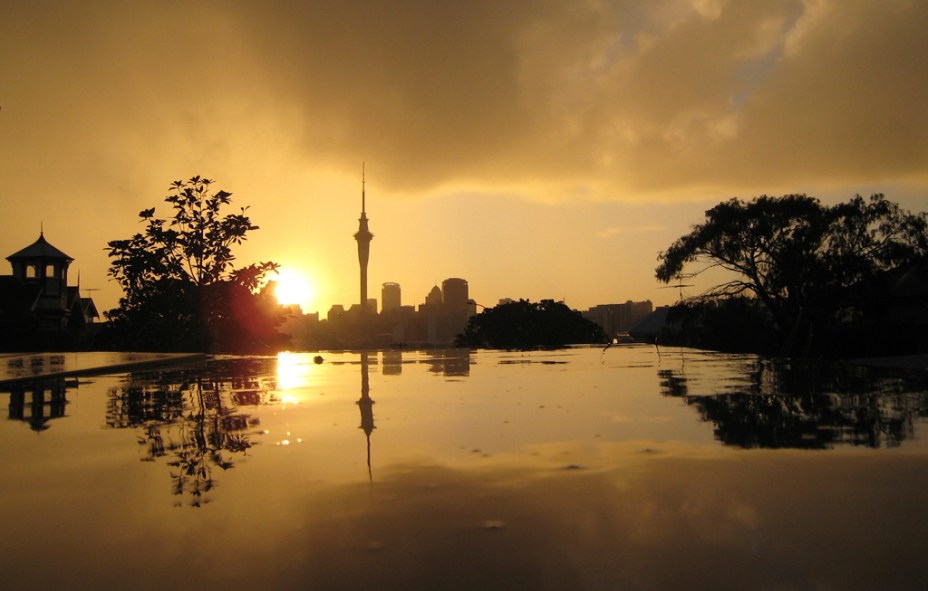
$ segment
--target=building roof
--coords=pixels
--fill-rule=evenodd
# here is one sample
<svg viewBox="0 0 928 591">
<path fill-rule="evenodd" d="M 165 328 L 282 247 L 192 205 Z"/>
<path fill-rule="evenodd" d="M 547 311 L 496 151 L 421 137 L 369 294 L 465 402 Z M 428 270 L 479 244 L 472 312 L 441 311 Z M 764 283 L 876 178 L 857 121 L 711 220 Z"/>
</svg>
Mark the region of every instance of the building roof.
<svg viewBox="0 0 928 591">
<path fill-rule="evenodd" d="M 7 257 L 7 260 L 11 262 L 18 259 L 65 259 L 73 262 L 73 258 L 64 253 L 46 241 L 43 231 L 34 243 Z"/>
</svg>

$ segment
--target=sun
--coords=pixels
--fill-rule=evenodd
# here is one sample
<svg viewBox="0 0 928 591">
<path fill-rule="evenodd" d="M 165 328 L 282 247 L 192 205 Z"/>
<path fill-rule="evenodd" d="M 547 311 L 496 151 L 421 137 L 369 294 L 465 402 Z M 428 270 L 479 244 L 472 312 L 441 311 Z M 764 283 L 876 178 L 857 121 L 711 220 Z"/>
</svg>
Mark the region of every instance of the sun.
<svg viewBox="0 0 928 591">
<path fill-rule="evenodd" d="M 275 290 L 275 295 L 279 304 L 284 305 L 290 305 L 295 304 L 300 305 L 305 313 L 315 296 L 315 291 L 309 279 L 301 273 L 292 269 L 281 269 L 276 279 L 277 283 Z"/>
</svg>

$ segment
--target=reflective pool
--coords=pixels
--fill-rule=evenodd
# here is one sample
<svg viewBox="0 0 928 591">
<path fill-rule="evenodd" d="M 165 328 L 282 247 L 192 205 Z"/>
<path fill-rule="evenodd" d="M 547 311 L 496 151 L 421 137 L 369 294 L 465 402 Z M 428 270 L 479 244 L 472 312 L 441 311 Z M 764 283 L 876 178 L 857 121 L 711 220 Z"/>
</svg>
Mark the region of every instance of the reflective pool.
<svg viewBox="0 0 928 591">
<path fill-rule="evenodd" d="M 775 362 L 754 357 L 642 346 L 527 353 L 444 351 L 296 354 L 267 357 L 219 357 L 174 367 L 5 387 L 0 400 L 8 404 L 8 419 L 0 424 L 0 523 L 0 571 L 4 588 L 267 589 L 822 589 L 924 588 L 928 542 L 928 390 L 924 373 Z"/>
</svg>

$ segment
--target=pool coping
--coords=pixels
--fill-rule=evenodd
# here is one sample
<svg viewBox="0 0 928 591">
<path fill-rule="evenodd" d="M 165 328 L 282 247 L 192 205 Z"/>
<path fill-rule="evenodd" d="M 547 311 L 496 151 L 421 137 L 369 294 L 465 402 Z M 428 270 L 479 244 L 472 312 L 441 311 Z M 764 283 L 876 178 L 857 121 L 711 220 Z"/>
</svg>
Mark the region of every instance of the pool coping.
<svg viewBox="0 0 928 591">
<path fill-rule="evenodd" d="M 10 377 L 0 377 L 0 388 L 21 384 L 62 378 L 115 373 L 120 373 L 135 369 L 177 364 L 187 362 L 208 359 L 209 355 L 205 353 L 148 353 L 126 352 L 126 355 L 143 356 L 140 358 L 113 363 L 53 371 L 33 375 Z M 0 359 L 20 357 L 25 360 L 40 356 L 54 355 L 57 353 L 41 353 L 15 354 L 0 354 Z M 68 355 L 80 355 L 80 352 L 67 352 Z"/>
</svg>

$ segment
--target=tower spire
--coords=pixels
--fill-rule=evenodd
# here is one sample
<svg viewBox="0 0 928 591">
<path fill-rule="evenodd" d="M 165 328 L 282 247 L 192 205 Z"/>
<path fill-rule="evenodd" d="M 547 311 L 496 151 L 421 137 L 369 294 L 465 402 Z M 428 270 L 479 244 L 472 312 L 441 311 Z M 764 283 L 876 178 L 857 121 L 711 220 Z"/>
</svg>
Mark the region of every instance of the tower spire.
<svg viewBox="0 0 928 591">
<path fill-rule="evenodd" d="M 365 163 L 366 162 L 362 161 L 362 214 L 361 212 L 362 217 L 366 217 L 366 194 L 365 189 L 366 185 L 365 168 Z"/>
</svg>

